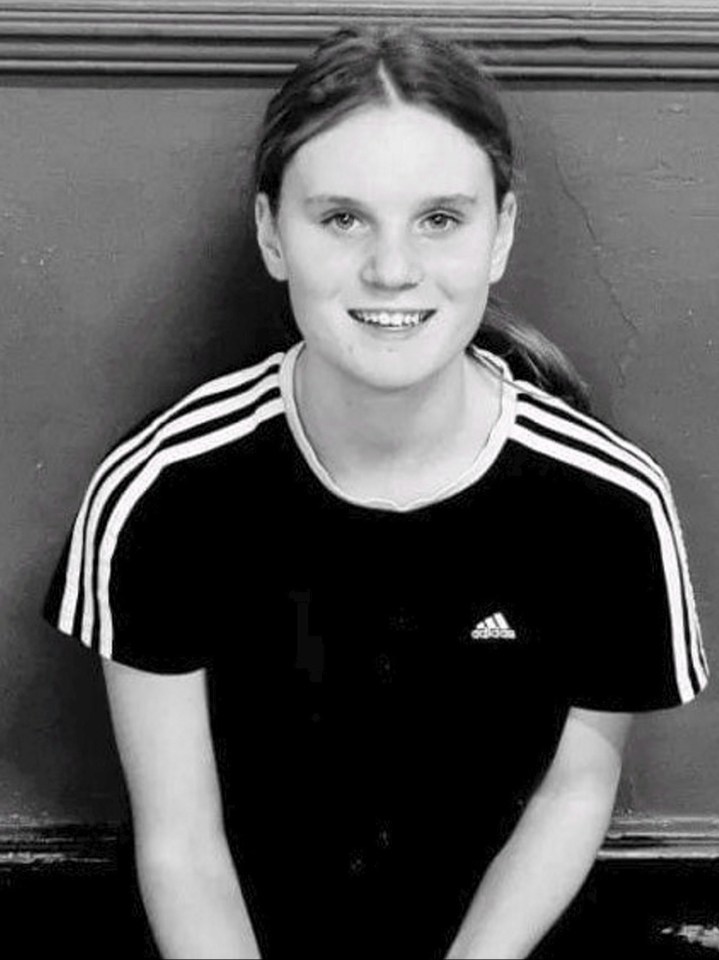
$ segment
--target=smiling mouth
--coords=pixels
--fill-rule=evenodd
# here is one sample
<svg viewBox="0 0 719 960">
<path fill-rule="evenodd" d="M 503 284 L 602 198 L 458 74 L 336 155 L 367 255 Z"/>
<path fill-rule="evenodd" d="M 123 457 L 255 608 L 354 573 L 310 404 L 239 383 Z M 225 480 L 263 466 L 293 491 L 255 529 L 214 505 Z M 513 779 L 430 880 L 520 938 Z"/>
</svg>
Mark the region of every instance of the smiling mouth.
<svg viewBox="0 0 719 960">
<path fill-rule="evenodd" d="M 415 311 L 401 310 L 348 310 L 349 315 L 354 319 L 369 326 L 378 327 L 386 329 L 406 329 L 419 326 L 426 322 L 436 311 L 432 310 L 419 310 Z"/>
</svg>

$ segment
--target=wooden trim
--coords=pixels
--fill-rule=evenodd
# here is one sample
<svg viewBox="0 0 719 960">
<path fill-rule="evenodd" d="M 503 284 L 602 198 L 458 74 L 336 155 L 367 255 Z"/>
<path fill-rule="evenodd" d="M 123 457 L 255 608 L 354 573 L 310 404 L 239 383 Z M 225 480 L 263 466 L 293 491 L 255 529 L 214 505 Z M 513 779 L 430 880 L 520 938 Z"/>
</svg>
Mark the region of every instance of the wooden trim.
<svg viewBox="0 0 719 960">
<path fill-rule="evenodd" d="M 684 818 L 616 817 L 613 822 L 599 856 L 600 860 L 662 861 L 673 860 L 719 860 L 719 819 L 711 817 L 695 818 Z"/>
<path fill-rule="evenodd" d="M 9 873 L 16 875 L 20 873 L 78 871 L 103 874 L 115 871 L 118 866 L 121 848 L 128 843 L 130 834 L 127 825 L 113 823 L 92 825 L 72 824 L 47 824 L 0 825 L 0 880 Z"/>
<path fill-rule="evenodd" d="M 131 855 L 131 834 L 127 824 L 122 823 L 90 824 L 26 824 L 19 826 L 0 823 L 0 883 L 3 876 L 30 873 L 48 873 L 68 871 L 103 874 L 115 872 L 123 856 L 126 863 Z M 599 855 L 599 861 L 651 862 L 719 861 L 719 821 L 715 818 L 646 818 L 620 817 L 615 820 Z"/>
<path fill-rule="evenodd" d="M 569 0 L 538 4 L 508 0 L 504 2 L 437 2 L 433 0 L 394 0 L 340 4 L 326 0 L 311 2 L 225 2 L 174 0 L 85 0 L 81 2 L 25 0 L 0 7 L 0 72 L 7 74 L 138 75 L 189 77 L 282 77 L 327 33 L 346 22 L 406 23 L 411 21 L 479 48 L 488 57 L 497 76 L 514 79 L 710 81 L 719 77 L 719 13 L 713 0 L 658 2 L 635 5 L 574 3 Z"/>
</svg>

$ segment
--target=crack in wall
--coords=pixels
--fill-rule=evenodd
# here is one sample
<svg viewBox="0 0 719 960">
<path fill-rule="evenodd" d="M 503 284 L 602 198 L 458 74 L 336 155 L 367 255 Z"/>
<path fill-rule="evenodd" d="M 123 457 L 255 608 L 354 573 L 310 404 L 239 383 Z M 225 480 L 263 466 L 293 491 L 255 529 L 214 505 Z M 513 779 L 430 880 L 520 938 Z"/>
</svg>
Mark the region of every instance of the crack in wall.
<svg viewBox="0 0 719 960">
<path fill-rule="evenodd" d="M 595 274 L 607 292 L 612 304 L 624 323 L 631 331 L 623 356 L 617 365 L 622 384 L 626 384 L 628 365 L 637 353 L 641 331 L 625 307 L 612 278 L 606 271 L 601 261 L 600 254 L 603 244 L 592 221 L 589 211 L 581 197 L 571 185 L 569 177 L 555 148 L 553 152 L 554 165 L 558 178 L 561 191 L 579 213 L 588 234 L 592 242 L 592 260 Z"/>
</svg>

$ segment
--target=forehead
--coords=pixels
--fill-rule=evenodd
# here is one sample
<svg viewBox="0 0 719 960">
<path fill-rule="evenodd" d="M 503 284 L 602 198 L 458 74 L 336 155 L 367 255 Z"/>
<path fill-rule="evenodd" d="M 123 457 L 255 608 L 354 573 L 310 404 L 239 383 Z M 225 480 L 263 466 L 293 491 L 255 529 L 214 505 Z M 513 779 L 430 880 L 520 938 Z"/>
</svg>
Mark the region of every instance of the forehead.
<svg viewBox="0 0 719 960">
<path fill-rule="evenodd" d="M 378 199 L 412 197 L 429 192 L 447 194 L 458 192 L 474 193 L 493 190 L 493 177 L 489 158 L 474 140 L 450 121 L 429 109 L 407 104 L 395 104 L 388 106 L 374 105 L 358 109 L 331 128 L 311 139 L 299 149 L 285 171 L 283 190 L 299 199 L 318 192 L 359 196 Z"/>
</svg>

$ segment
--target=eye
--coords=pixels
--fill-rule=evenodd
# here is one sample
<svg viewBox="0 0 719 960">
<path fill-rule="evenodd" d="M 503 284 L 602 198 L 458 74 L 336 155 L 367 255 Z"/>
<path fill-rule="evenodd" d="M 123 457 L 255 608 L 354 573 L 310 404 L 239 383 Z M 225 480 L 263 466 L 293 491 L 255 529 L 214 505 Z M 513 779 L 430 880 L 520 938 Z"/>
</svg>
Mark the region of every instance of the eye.
<svg viewBox="0 0 719 960">
<path fill-rule="evenodd" d="M 451 214 L 439 211 L 428 216 L 426 220 L 434 223 L 435 226 L 439 226 L 440 229 L 431 232 L 446 232 L 450 224 L 458 224 L 462 221 L 457 217 Z"/>
<path fill-rule="evenodd" d="M 321 222 L 324 225 L 332 224 L 338 228 L 341 232 L 349 232 L 349 228 L 352 224 L 347 221 L 356 221 L 357 217 L 348 211 L 339 211 L 323 219 Z"/>
</svg>

